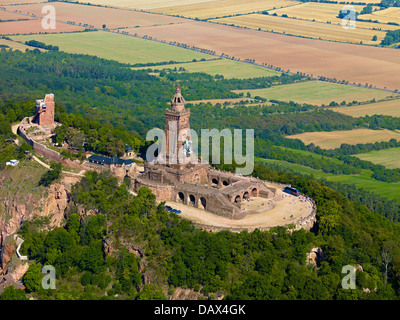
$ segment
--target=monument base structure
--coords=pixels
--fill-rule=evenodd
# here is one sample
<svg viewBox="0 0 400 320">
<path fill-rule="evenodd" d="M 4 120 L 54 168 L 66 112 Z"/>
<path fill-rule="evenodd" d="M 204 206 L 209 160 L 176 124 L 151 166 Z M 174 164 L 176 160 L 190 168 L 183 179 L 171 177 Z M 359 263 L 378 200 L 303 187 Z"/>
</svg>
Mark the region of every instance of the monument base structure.
<svg viewBox="0 0 400 320">
<path fill-rule="evenodd" d="M 176 156 L 169 154 L 169 150 L 180 150 L 181 145 L 186 155 L 191 155 L 190 145 L 190 126 L 189 122 L 190 110 L 185 108 L 185 101 L 181 94 L 180 86 L 177 86 L 175 94 L 171 102 L 171 107 L 165 110 L 166 120 L 165 128 L 166 140 L 166 153 L 163 158 L 168 161 L 164 164 L 146 162 L 142 173 L 134 178 L 133 188 L 136 193 L 142 187 L 148 187 L 156 196 L 158 201 L 171 201 L 202 209 L 232 219 L 240 219 L 250 213 L 242 208 L 243 202 L 255 197 L 259 197 L 272 200 L 276 189 L 268 187 L 264 182 L 258 179 L 212 169 L 209 164 L 199 163 L 190 163 L 178 162 L 170 165 L 168 160 Z"/>
</svg>

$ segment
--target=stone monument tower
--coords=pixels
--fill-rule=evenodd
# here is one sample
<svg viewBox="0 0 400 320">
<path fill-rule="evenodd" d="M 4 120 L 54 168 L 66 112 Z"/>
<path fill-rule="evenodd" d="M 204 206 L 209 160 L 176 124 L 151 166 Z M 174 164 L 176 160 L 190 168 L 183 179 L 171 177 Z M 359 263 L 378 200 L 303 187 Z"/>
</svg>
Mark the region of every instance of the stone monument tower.
<svg viewBox="0 0 400 320">
<path fill-rule="evenodd" d="M 190 110 L 185 108 L 185 100 L 181 94 L 181 90 L 178 83 L 174 96 L 171 101 L 170 106 L 165 112 L 166 120 L 164 131 L 166 135 L 166 150 L 165 159 L 167 165 L 180 167 L 186 163 L 188 163 L 191 155 L 191 148 L 190 125 L 189 120 L 190 114 Z"/>
</svg>

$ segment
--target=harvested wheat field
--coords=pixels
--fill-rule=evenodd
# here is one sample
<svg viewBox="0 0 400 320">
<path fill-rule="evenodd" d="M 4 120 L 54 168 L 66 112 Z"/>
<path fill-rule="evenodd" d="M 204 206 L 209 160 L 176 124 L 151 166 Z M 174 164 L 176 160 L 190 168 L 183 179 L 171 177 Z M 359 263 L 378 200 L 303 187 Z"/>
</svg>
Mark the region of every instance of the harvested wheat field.
<svg viewBox="0 0 400 320">
<path fill-rule="evenodd" d="M 33 19 L 31 20 L 18 21 L 8 22 L 0 22 L 0 35 L 8 35 L 31 34 L 58 33 L 69 32 L 82 31 L 86 28 L 71 25 L 63 23 L 56 23 L 56 29 L 44 29 L 42 25 L 42 19 Z"/>
<path fill-rule="evenodd" d="M 179 6 L 195 4 L 202 3 L 212 3 L 219 0 L 87 0 L 78 2 L 84 3 L 88 3 L 101 6 L 105 6 L 117 8 L 129 9 L 148 10 L 173 6 Z"/>
<path fill-rule="evenodd" d="M 125 30 L 133 34 L 150 36 L 170 42 L 176 42 L 216 51 L 216 54 L 224 53 L 242 60 L 247 59 L 253 59 L 258 63 L 265 63 L 294 72 L 301 72 L 315 76 L 323 76 L 340 80 L 345 80 L 351 83 L 371 84 L 380 88 L 386 87 L 391 90 L 400 89 L 400 50 L 388 48 L 381 48 L 301 38 L 229 26 L 206 22 L 194 22 L 189 23 L 129 29 Z"/>
<path fill-rule="evenodd" d="M 400 117 L 400 99 L 395 99 L 397 100 L 392 100 L 373 103 L 346 107 L 336 107 L 330 108 L 334 111 L 355 117 L 360 117 L 376 115 L 386 115 L 394 117 Z"/>
<path fill-rule="evenodd" d="M 362 28 L 358 27 L 359 28 L 345 30 L 340 24 L 333 24 L 321 22 L 314 22 L 310 20 L 304 20 L 260 14 L 249 14 L 251 15 L 238 16 L 214 20 L 216 23 L 232 24 L 236 26 L 274 32 L 303 37 L 353 43 L 374 44 L 380 43 L 386 35 L 386 31 L 380 31 Z M 377 35 L 377 41 L 372 41 L 373 35 Z"/>
<path fill-rule="evenodd" d="M 308 132 L 294 135 L 286 136 L 286 138 L 295 139 L 299 139 L 307 145 L 313 143 L 323 149 L 332 149 L 340 147 L 341 144 L 361 144 L 372 143 L 382 141 L 388 141 L 393 138 L 400 141 L 400 133 L 385 129 L 381 130 L 375 130 L 360 128 L 362 129 L 356 129 L 344 131 L 318 132 Z"/>
<path fill-rule="evenodd" d="M 150 14 L 135 11 L 101 7 L 82 5 L 70 3 L 64 3 L 54 2 L 50 4 L 55 8 L 58 21 L 68 22 L 72 22 L 77 25 L 101 28 L 105 24 L 108 29 L 129 27 L 148 26 L 187 22 L 187 20 L 181 18 Z M 18 10 L 24 13 L 34 14 L 38 17 L 44 17 L 46 14 L 41 13 L 44 3 L 38 4 L 22 5 L 7 7 L 8 10 Z"/>
<path fill-rule="evenodd" d="M 391 7 L 384 10 L 379 10 L 372 13 L 373 14 L 368 14 L 360 16 L 363 19 L 370 19 L 374 21 L 375 20 L 379 21 L 381 23 L 387 23 L 392 22 L 400 24 L 400 8 L 398 7 Z M 400 26 L 397 26 L 397 29 L 400 29 Z"/>
<path fill-rule="evenodd" d="M 284 0 L 248 0 L 244 1 L 240 0 L 219 0 L 211 2 L 202 2 L 179 6 L 173 5 L 163 8 L 150 10 L 153 12 L 161 13 L 165 14 L 182 16 L 190 18 L 207 19 L 233 15 L 251 13 L 276 8 L 291 6 L 298 4 L 298 1 Z"/>
<path fill-rule="evenodd" d="M 283 14 L 287 14 L 291 18 L 296 18 L 326 22 L 328 21 L 335 22 L 340 11 L 344 5 L 342 4 L 332 4 L 312 2 L 306 2 L 298 5 L 279 9 L 271 10 L 268 11 L 269 15 L 271 15 L 275 13 L 280 16 Z M 362 5 L 353 5 L 357 12 L 360 12 L 364 6 Z"/>
<path fill-rule="evenodd" d="M 46 0 L 0 0 L 0 5 L 7 5 L 24 4 L 30 4 L 43 2 Z"/>
<path fill-rule="evenodd" d="M 12 39 L 23 43 L 28 40 L 35 40 L 59 47 L 60 51 L 71 53 L 94 55 L 101 58 L 113 60 L 125 63 L 138 63 L 161 62 L 173 60 L 176 61 L 191 61 L 194 59 L 199 59 L 208 58 L 209 56 L 204 54 L 171 46 L 153 41 L 149 41 L 119 34 L 100 31 L 88 32 L 73 33 L 19 36 L 13 36 Z"/>
</svg>

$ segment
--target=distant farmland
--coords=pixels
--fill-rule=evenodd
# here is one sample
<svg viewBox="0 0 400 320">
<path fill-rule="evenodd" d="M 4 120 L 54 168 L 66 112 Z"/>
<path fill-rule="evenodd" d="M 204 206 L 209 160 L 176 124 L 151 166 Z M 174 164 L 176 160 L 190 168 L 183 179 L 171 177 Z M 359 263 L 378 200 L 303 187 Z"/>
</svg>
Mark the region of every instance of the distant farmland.
<svg viewBox="0 0 400 320">
<path fill-rule="evenodd" d="M 248 0 L 244 1 L 240 0 L 133 0 L 82 0 L 78 2 L 121 8 L 137 9 L 166 14 L 171 15 L 177 15 L 192 18 L 197 18 L 202 19 L 220 17 L 228 15 L 249 13 L 269 9 L 283 7 L 299 3 L 300 2 L 289 0 Z"/>
<path fill-rule="evenodd" d="M 277 86 L 273 86 L 269 88 L 250 90 L 235 90 L 236 93 L 244 92 L 245 93 L 249 92 L 252 97 L 259 96 L 269 100 L 272 99 L 283 101 L 291 101 L 310 104 L 319 105 L 325 104 L 326 105 L 333 101 L 340 103 L 343 101 L 349 102 L 356 101 L 368 101 L 374 99 L 382 99 L 395 94 L 385 91 L 338 84 L 330 83 L 319 81 L 308 81 L 304 82 Z"/>
<path fill-rule="evenodd" d="M 380 195 L 387 198 L 399 201 L 400 187 L 400 183 L 390 183 L 377 180 L 371 178 L 371 171 L 367 170 L 362 170 L 362 173 L 358 175 L 336 175 L 323 172 L 309 167 L 280 160 L 258 158 L 257 160 L 263 163 L 271 164 L 275 164 L 301 174 L 308 174 L 318 179 L 320 178 L 341 183 L 352 185 Z"/>
<path fill-rule="evenodd" d="M 209 58 L 209 55 L 204 54 L 160 43 L 127 36 L 99 31 L 94 32 L 87 32 L 68 34 L 40 35 L 16 36 L 12 37 L 13 40 L 21 41 L 23 43 L 28 40 L 37 40 L 48 44 L 59 46 L 60 50 L 71 53 L 77 53 L 95 55 L 101 58 L 115 60 L 124 63 L 138 63 L 161 62 L 173 60 L 176 61 L 191 61 L 195 59 Z"/>
<path fill-rule="evenodd" d="M 399 23 L 400 25 L 400 8 L 398 7 L 391 7 L 384 10 L 382 10 L 376 11 L 371 14 L 364 15 L 360 16 L 364 19 L 367 19 L 376 20 L 382 23 L 387 23 L 392 22 Z M 397 25 L 398 29 L 400 29 L 399 25 L 398 27 Z"/>
<path fill-rule="evenodd" d="M 287 136 L 285 137 L 292 139 L 299 139 L 307 145 L 313 143 L 323 149 L 331 149 L 340 147 L 341 144 L 359 144 L 372 143 L 382 141 L 388 141 L 393 138 L 400 141 L 400 133 L 384 129 L 382 130 L 375 130 L 360 128 L 362 129 L 358 129 L 343 131 L 319 132 L 307 132 L 299 134 Z"/>
<path fill-rule="evenodd" d="M 330 23 L 308 20 L 294 19 L 269 15 L 259 14 L 251 14 L 249 15 L 237 16 L 213 20 L 218 23 L 231 24 L 237 26 L 292 35 L 317 39 L 321 39 L 353 43 L 375 44 L 379 44 L 381 40 L 385 37 L 387 31 L 381 31 L 363 28 L 350 29 L 345 31 L 339 23 Z M 377 41 L 372 41 L 373 35 L 377 35 Z M 340 22 L 342 19 L 336 19 Z"/>
<path fill-rule="evenodd" d="M 376 114 L 379 115 L 386 115 L 396 117 L 400 117 L 400 99 L 395 99 L 397 100 L 392 100 L 373 103 L 360 105 L 356 105 L 348 107 L 336 107 L 330 108 L 334 111 L 342 113 L 350 116 L 357 117 L 363 117 L 367 115 L 371 116 Z"/>
<path fill-rule="evenodd" d="M 54 2 L 50 4 L 55 8 L 58 21 L 72 22 L 77 25 L 86 26 L 92 26 L 96 28 L 100 28 L 101 29 L 104 24 L 109 29 L 132 27 L 160 25 L 174 23 L 182 23 L 187 21 L 185 19 L 160 15 L 153 15 L 135 11 L 109 8 L 83 5 L 79 5 L 71 3 Z M 41 18 L 45 16 L 41 11 L 44 4 L 43 3 L 31 4 L 6 7 L 9 11 L 17 10 L 26 13 L 35 14 L 36 16 Z M 15 15 L 21 19 L 26 17 L 21 15 Z M 58 25 L 63 25 L 63 23 L 58 23 Z"/>
<path fill-rule="evenodd" d="M 177 15 L 191 18 L 206 19 L 221 17 L 229 15 L 244 14 L 265 10 L 295 5 L 299 3 L 298 1 L 284 0 L 276 1 L 278 0 L 248 0 L 244 1 L 240 0 L 217 0 L 212 2 L 196 1 L 192 1 L 193 4 L 180 6 L 174 5 L 157 9 L 152 9 L 151 12 L 157 12 L 166 14 Z"/>
<path fill-rule="evenodd" d="M 376 164 L 380 164 L 388 168 L 392 169 L 396 168 L 400 168 L 400 148 L 389 148 L 391 149 L 387 149 L 376 151 L 372 151 L 368 153 L 360 154 L 354 156 L 358 157 L 362 160 L 370 161 Z"/>
<path fill-rule="evenodd" d="M 178 70 L 183 67 L 187 72 L 203 72 L 214 76 L 218 74 L 224 76 L 224 78 L 237 78 L 241 79 L 259 77 L 276 75 L 280 75 L 282 73 L 262 67 L 226 59 L 215 59 L 217 60 L 201 61 L 188 63 L 174 64 L 162 66 L 156 66 L 152 68 L 160 70 L 165 68 L 172 69 L 176 68 Z M 141 68 L 134 68 L 137 69 L 146 69 L 146 67 Z"/>
<path fill-rule="evenodd" d="M 218 54 L 223 53 L 240 60 L 251 59 L 261 64 L 265 63 L 294 72 L 300 72 L 317 76 L 322 76 L 364 85 L 367 83 L 382 88 L 386 87 L 393 90 L 400 89 L 400 50 L 365 46 L 300 38 L 253 30 L 234 27 L 199 21 L 193 21 L 183 24 L 178 24 L 126 29 L 129 33 L 149 36 L 169 42 L 176 42 L 183 43 L 189 47 L 194 46 L 214 51 Z"/>
</svg>

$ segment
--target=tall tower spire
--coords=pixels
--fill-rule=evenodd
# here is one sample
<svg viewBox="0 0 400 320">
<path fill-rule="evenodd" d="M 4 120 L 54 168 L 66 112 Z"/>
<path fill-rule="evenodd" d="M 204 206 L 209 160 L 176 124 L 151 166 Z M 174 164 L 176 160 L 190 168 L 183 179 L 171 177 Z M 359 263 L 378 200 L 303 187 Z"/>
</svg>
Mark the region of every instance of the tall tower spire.
<svg viewBox="0 0 400 320">
<path fill-rule="evenodd" d="M 176 88 L 175 93 L 171 101 L 171 110 L 176 111 L 176 112 L 183 111 L 185 108 L 185 100 L 181 94 L 181 90 L 179 84 L 177 84 Z"/>
<path fill-rule="evenodd" d="M 181 94 L 181 90 L 178 83 L 176 87 L 175 92 L 170 104 L 170 108 L 167 108 L 165 111 L 166 120 L 165 124 L 166 146 L 166 159 L 167 163 L 172 164 L 179 164 L 181 163 L 179 159 L 182 156 L 178 153 L 182 151 L 183 144 L 187 139 L 190 140 L 190 125 L 189 120 L 190 114 L 190 110 L 185 108 L 185 100 Z"/>
</svg>

